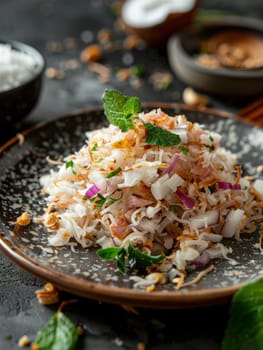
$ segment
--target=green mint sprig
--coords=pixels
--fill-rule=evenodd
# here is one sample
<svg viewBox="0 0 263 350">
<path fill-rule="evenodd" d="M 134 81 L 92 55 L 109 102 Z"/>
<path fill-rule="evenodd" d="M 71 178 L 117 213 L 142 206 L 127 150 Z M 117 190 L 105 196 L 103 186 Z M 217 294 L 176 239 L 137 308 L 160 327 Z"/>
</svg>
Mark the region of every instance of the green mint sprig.
<svg viewBox="0 0 263 350">
<path fill-rule="evenodd" d="M 114 125 L 117 126 L 124 132 L 134 128 L 133 119 L 141 110 L 141 103 L 137 97 L 129 97 L 115 90 L 106 89 L 102 97 L 104 112 L 109 122 Z M 156 126 L 150 123 L 145 123 L 144 126 L 147 130 L 146 143 L 153 145 L 161 146 L 165 147 L 169 147 L 178 145 L 181 141 L 180 136 L 170 132 L 166 130 Z"/>
<path fill-rule="evenodd" d="M 137 97 L 129 97 L 124 95 L 116 90 L 112 90 L 106 89 L 104 93 L 102 98 L 104 110 L 104 112 L 109 122 L 114 125 L 117 126 L 124 132 L 128 131 L 130 129 L 134 129 L 133 120 L 133 116 L 137 114 L 141 111 L 141 103 Z"/>
<path fill-rule="evenodd" d="M 165 257 L 164 255 L 160 255 L 154 256 L 143 253 L 142 251 L 135 247 L 130 243 L 127 249 L 123 247 L 116 247 L 102 248 L 97 251 L 98 256 L 105 260 L 112 260 L 117 259 L 117 266 L 120 272 L 125 273 L 127 272 L 127 266 L 132 269 L 133 268 L 145 268 L 157 263 L 164 259 Z"/>
<path fill-rule="evenodd" d="M 175 146 L 179 144 L 181 140 L 179 135 L 170 132 L 166 130 L 156 126 L 150 123 L 145 123 L 144 125 L 147 131 L 146 143 L 153 145 L 168 147 Z"/>
</svg>

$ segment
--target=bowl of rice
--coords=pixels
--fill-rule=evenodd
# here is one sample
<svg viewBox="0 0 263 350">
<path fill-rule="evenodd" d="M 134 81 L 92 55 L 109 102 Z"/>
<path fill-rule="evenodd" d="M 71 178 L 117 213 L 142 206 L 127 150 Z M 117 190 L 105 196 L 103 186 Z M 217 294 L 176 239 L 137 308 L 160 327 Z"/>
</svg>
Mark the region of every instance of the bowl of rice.
<svg viewBox="0 0 263 350">
<path fill-rule="evenodd" d="M 32 111 L 38 100 L 40 95 L 42 84 L 42 79 L 45 65 L 45 61 L 41 53 L 32 47 L 21 42 L 0 40 L 0 103 L 1 107 L 0 112 L 0 124 L 15 123 L 27 116 Z"/>
</svg>

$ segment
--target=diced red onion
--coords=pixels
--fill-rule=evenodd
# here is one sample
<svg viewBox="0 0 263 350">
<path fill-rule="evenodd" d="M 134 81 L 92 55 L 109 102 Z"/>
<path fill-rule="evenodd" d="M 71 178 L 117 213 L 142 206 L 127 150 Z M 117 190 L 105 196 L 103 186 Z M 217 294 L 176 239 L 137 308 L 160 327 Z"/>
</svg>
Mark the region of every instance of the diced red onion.
<svg viewBox="0 0 263 350">
<path fill-rule="evenodd" d="M 236 210 L 231 210 L 228 214 L 225 220 L 221 233 L 223 237 L 233 237 L 235 234 L 236 233 L 241 221 L 244 214 L 244 210 L 238 209 L 234 209 Z"/>
<path fill-rule="evenodd" d="M 164 173 L 168 173 L 168 174 L 172 172 L 177 162 L 180 158 L 180 156 L 176 154 L 173 158 L 169 165 L 165 170 Z"/>
<path fill-rule="evenodd" d="M 235 184 L 231 186 L 231 189 L 236 190 L 241 190 L 241 185 L 239 184 Z"/>
<path fill-rule="evenodd" d="M 98 188 L 95 184 L 93 185 L 86 191 L 85 196 L 89 199 L 96 195 L 100 190 L 99 186 Z"/>
<path fill-rule="evenodd" d="M 202 267 L 206 265 L 207 265 L 210 260 L 210 258 L 208 254 L 204 253 L 203 254 L 195 259 L 191 262 L 191 265 L 194 265 L 198 267 Z"/>
<path fill-rule="evenodd" d="M 228 182 L 218 182 L 218 188 L 221 189 L 231 189 L 231 184 Z"/>
<path fill-rule="evenodd" d="M 232 185 L 231 183 L 227 182 L 218 182 L 218 188 L 221 189 L 226 189 L 239 190 L 241 189 L 241 185 L 240 184 L 236 184 Z"/>
<path fill-rule="evenodd" d="M 189 219 L 190 225 L 192 229 L 199 229 L 217 224 L 219 220 L 219 211 L 217 210 L 212 210 L 202 214 L 196 215 L 196 216 Z"/>
<path fill-rule="evenodd" d="M 186 207 L 190 209 L 194 207 L 195 203 L 194 199 L 191 198 L 187 196 L 179 190 L 177 190 L 176 193 L 177 195 L 185 205 Z"/>
</svg>

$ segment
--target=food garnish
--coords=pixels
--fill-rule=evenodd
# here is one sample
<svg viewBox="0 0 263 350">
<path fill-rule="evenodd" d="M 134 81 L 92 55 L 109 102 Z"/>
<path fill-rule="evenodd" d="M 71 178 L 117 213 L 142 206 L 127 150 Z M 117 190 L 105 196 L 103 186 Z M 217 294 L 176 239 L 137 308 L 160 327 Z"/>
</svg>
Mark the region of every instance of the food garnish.
<svg viewBox="0 0 263 350">
<path fill-rule="evenodd" d="M 228 260 L 234 264 L 234 257 L 230 257 L 232 251 L 225 239 L 241 239 L 243 234 L 257 232 L 257 228 L 263 218 L 263 181 L 258 178 L 243 177 L 241 167 L 237 162 L 235 154 L 220 146 L 221 135 L 187 119 L 185 115 L 171 116 L 159 108 L 143 112 L 138 97 L 128 97 L 115 90 L 105 90 L 102 100 L 105 113 L 110 125 L 102 129 L 87 132 L 88 143 L 73 155 L 69 155 L 57 169 L 42 177 L 41 181 L 49 208 L 53 208 L 54 212 L 44 211 L 43 222 L 50 233 L 49 243 L 54 246 L 64 246 L 76 241 L 84 248 L 97 247 L 99 256 L 103 259 L 116 261 L 118 269 L 134 281 L 134 286 L 154 290 L 156 284 L 173 283 L 178 288 L 197 282 L 214 268 L 212 261 L 219 258 Z M 190 282 L 184 279 L 195 269 L 198 274 Z"/>
</svg>

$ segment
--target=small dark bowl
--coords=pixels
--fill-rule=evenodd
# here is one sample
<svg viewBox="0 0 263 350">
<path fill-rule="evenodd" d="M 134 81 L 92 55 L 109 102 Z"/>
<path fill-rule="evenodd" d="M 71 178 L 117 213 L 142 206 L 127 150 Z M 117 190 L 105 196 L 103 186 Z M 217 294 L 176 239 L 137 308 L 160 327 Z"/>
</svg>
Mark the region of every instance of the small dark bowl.
<svg viewBox="0 0 263 350">
<path fill-rule="evenodd" d="M 19 85 L 8 90 L 0 91 L 0 125 L 5 124 L 16 123 L 24 118 L 30 113 L 37 103 L 39 98 L 42 86 L 43 76 L 45 65 L 45 61 L 43 57 L 39 51 L 28 45 L 20 42 L 14 41 L 8 41 L 0 40 L 0 44 L 8 44 L 14 50 L 25 53 L 34 59 L 35 63 L 35 71 L 33 75 L 27 80 Z"/>
<path fill-rule="evenodd" d="M 167 46 L 169 62 L 176 75 L 182 80 L 193 87 L 207 93 L 223 96 L 255 96 L 263 93 L 263 68 L 253 69 L 237 69 L 221 67 L 219 68 L 210 68 L 202 65 L 196 62 L 195 55 L 199 52 L 202 41 L 223 30 L 241 30 L 245 32 L 251 33 L 263 38 L 263 22 L 253 18 L 248 18 L 236 16 L 232 17 L 225 17 L 215 20 L 194 25 L 181 32 L 181 33 L 170 38 Z"/>
</svg>

